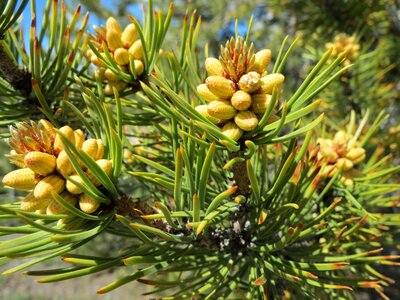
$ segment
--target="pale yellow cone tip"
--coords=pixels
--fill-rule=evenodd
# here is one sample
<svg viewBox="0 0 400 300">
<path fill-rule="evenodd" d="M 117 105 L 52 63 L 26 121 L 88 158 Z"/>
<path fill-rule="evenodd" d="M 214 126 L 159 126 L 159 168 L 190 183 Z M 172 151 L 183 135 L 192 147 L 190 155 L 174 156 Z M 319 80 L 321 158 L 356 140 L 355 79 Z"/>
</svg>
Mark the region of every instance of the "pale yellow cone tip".
<svg viewBox="0 0 400 300">
<path fill-rule="evenodd" d="M 335 135 L 333 139 L 333 143 L 337 145 L 343 145 L 347 143 L 347 135 L 344 131 L 340 130 Z"/>
<path fill-rule="evenodd" d="M 120 77 L 113 71 L 111 69 L 107 68 L 106 70 L 105 68 L 104 74 L 104 78 L 107 79 L 107 80 L 112 82 L 120 80 Z"/>
<path fill-rule="evenodd" d="M 139 76 L 143 74 L 144 70 L 144 65 L 142 61 L 137 59 L 134 59 L 134 66 L 136 75 L 138 75 Z"/>
<path fill-rule="evenodd" d="M 366 153 L 365 149 L 359 147 L 357 148 L 353 148 L 348 151 L 346 155 L 346 159 L 347 158 L 355 162 L 357 162 L 362 161 L 365 157 L 366 156 L 365 153 Z"/>
<path fill-rule="evenodd" d="M 109 17 L 106 22 L 106 27 L 107 33 L 109 30 L 113 30 L 117 32 L 120 37 L 122 33 L 121 28 L 118 22 L 115 18 L 111 17 Z"/>
<path fill-rule="evenodd" d="M 122 34 L 121 39 L 123 43 L 125 48 L 129 48 L 138 38 L 138 32 L 134 24 L 130 24 L 126 26 Z"/>
<path fill-rule="evenodd" d="M 105 68 L 106 66 L 106 65 L 103 60 L 102 60 L 97 56 L 94 54 L 90 57 L 91 64 L 92 63 L 97 66 L 100 67 L 101 67 Z"/>
<path fill-rule="evenodd" d="M 337 164 L 338 169 L 347 171 L 353 168 L 354 165 L 352 161 L 346 158 L 338 158 L 336 166 Z"/>
</svg>

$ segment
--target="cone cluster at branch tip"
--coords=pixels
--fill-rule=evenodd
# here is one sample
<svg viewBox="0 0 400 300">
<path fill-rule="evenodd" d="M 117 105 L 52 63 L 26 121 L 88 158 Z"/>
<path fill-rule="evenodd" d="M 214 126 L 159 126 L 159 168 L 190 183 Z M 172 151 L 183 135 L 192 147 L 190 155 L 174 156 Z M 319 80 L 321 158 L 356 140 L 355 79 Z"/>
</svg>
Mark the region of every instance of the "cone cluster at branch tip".
<svg viewBox="0 0 400 300">
<path fill-rule="evenodd" d="M 333 42 L 330 42 L 325 45 L 327 49 L 331 49 L 332 47 L 332 57 L 334 58 L 338 57 L 341 53 L 346 52 L 346 58 L 344 62 L 342 63 L 346 66 L 348 65 L 359 55 L 360 51 L 360 46 L 357 42 L 355 37 L 353 36 L 349 36 L 345 34 L 341 33 L 341 34 L 336 35 Z"/>
<path fill-rule="evenodd" d="M 106 26 L 94 27 L 95 32 L 96 30 L 96 36 L 92 38 L 91 42 L 95 45 L 103 58 L 107 60 L 104 50 L 104 46 L 107 48 L 110 55 L 119 69 L 125 73 L 131 73 L 130 66 L 130 61 L 133 61 L 134 71 L 137 76 L 140 76 L 144 71 L 144 53 L 141 40 L 139 39 L 139 35 L 135 25 L 131 23 L 122 30 L 117 20 L 112 17 L 109 17 L 106 22 Z M 99 68 L 95 71 L 95 76 L 98 76 L 103 79 L 106 83 L 103 91 L 108 95 L 113 95 L 113 86 L 119 91 L 123 90 L 128 84 L 116 73 L 106 66 L 102 59 L 95 54 L 91 49 L 88 49 L 85 54 L 86 57 Z"/>
<path fill-rule="evenodd" d="M 320 138 L 316 141 L 320 146 L 318 154 L 318 158 L 323 160 L 326 164 L 322 171 L 324 176 L 330 177 L 334 176 L 337 172 L 341 172 L 341 182 L 347 186 L 353 186 L 354 183 L 352 177 L 359 175 L 357 170 L 353 167 L 365 159 L 366 155 L 365 149 L 359 146 L 358 142 L 348 137 L 344 131 L 338 131 L 335 135 L 333 139 L 326 139 Z"/>
<path fill-rule="evenodd" d="M 12 149 L 7 156 L 13 164 L 21 168 L 13 171 L 5 175 L 2 181 L 4 185 L 20 190 L 31 191 L 21 202 L 21 209 L 25 211 L 34 211 L 49 214 L 67 214 L 68 210 L 53 198 L 53 193 L 59 194 L 72 205 L 79 205 L 80 209 L 87 213 L 94 213 L 101 204 L 85 194 L 73 183 L 71 179 L 79 183 L 83 182 L 82 178 L 77 174 L 65 150 L 59 134 L 50 122 L 43 119 L 36 123 L 32 120 L 30 124 L 23 122 L 10 129 L 11 136 L 8 141 Z M 68 126 L 64 126 L 58 130 L 65 135 L 78 148 L 94 159 L 107 175 L 111 176 L 112 165 L 111 161 L 103 158 L 104 154 L 104 143 L 99 139 L 85 139 L 83 131 L 79 129 L 75 130 Z M 81 164 L 82 168 L 96 187 L 101 185 L 91 171 Z"/>
<path fill-rule="evenodd" d="M 203 84 L 197 85 L 197 91 L 201 98 L 208 103 L 204 105 L 197 106 L 196 109 L 200 114 L 213 123 L 219 126 L 224 134 L 228 137 L 236 141 L 241 137 L 244 131 L 253 131 L 257 126 L 259 121 L 269 106 L 271 101 L 271 95 L 274 88 L 280 90 L 285 77 L 279 73 L 267 74 L 267 69 L 271 60 L 271 51 L 268 49 L 263 49 L 255 53 L 253 45 L 248 46 L 242 37 L 233 40 L 233 38 L 226 43 L 225 47 L 221 46 L 221 54 L 219 59 L 211 57 L 206 59 L 205 65 L 208 76 Z"/>
</svg>

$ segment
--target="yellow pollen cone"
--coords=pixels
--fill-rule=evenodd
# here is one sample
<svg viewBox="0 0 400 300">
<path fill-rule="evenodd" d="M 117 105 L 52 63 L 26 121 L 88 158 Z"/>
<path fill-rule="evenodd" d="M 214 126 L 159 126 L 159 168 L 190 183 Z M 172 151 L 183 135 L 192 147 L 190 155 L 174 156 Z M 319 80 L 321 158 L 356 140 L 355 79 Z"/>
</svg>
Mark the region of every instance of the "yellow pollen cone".
<svg viewBox="0 0 400 300">
<path fill-rule="evenodd" d="M 144 53 L 142 44 L 141 40 L 136 40 L 129 49 L 129 54 L 132 59 L 139 60 L 143 60 L 144 58 Z"/>
<path fill-rule="evenodd" d="M 206 84 L 204 83 L 199 85 L 198 85 L 196 89 L 201 98 L 206 101 L 209 102 L 216 100 L 221 100 L 208 89 Z"/>
<path fill-rule="evenodd" d="M 119 65 L 127 65 L 129 62 L 129 53 L 127 49 L 123 48 L 117 48 L 114 53 L 114 58 L 115 62 Z"/>
<path fill-rule="evenodd" d="M 207 105 L 200 105 L 195 107 L 196 111 L 197 111 L 204 117 L 210 121 L 214 124 L 219 125 L 223 123 L 224 121 L 224 120 L 213 117 L 208 114 L 207 109 Z"/>
<path fill-rule="evenodd" d="M 66 190 L 71 193 L 74 194 L 80 194 L 84 192 L 76 185 L 72 181 L 68 180 L 66 182 Z M 78 175 L 71 175 L 70 178 L 76 182 L 83 185 L 83 181 L 81 177 Z"/>
<path fill-rule="evenodd" d="M 271 95 L 267 94 L 255 94 L 253 95 L 252 96 L 252 102 L 251 109 L 254 113 L 259 114 L 264 114 L 265 112 L 268 108 L 270 104 L 271 100 Z"/>
<path fill-rule="evenodd" d="M 261 83 L 261 85 L 259 93 L 266 94 L 271 94 L 273 90 L 274 87 L 277 87 L 279 89 L 284 81 L 284 77 L 282 74 L 278 73 L 274 73 L 265 76 L 260 79 Z"/>
<path fill-rule="evenodd" d="M 233 118 L 237 111 L 234 109 L 230 102 L 231 101 L 220 101 L 216 100 L 218 101 L 213 101 L 208 104 L 207 107 L 207 111 L 210 116 L 218 119 L 227 120 Z"/>
<path fill-rule="evenodd" d="M 35 186 L 35 175 L 33 171 L 31 169 L 27 168 L 22 168 L 24 169 L 18 169 L 10 172 L 5 175 L 2 180 L 2 183 L 7 186 L 20 190 L 30 190 L 34 188 Z"/>
<path fill-rule="evenodd" d="M 44 177 L 36 186 L 34 190 L 34 197 L 38 199 L 47 199 L 52 198 L 52 193 L 57 193 L 57 194 L 63 191 L 65 186 L 65 181 L 61 176 L 55 175 L 51 175 Z"/>
<path fill-rule="evenodd" d="M 50 154 L 36 151 L 32 151 L 32 152 L 27 153 L 24 158 L 25 165 L 37 174 L 45 176 L 54 171 L 56 166 L 56 157 Z"/>
<path fill-rule="evenodd" d="M 107 32 L 106 39 L 108 48 L 110 51 L 114 51 L 118 48 L 123 48 L 124 45 L 123 45 L 120 34 L 118 34 L 118 32 L 113 29 L 109 29 L 111 30 L 107 30 Z"/>
<path fill-rule="evenodd" d="M 59 153 L 59 154 L 56 161 L 56 168 L 59 173 L 64 176 L 68 176 L 74 173 L 76 171 L 75 170 L 71 162 L 67 153 L 64 150 Z"/>
<path fill-rule="evenodd" d="M 82 211 L 86 213 L 92 213 L 96 211 L 99 208 L 100 204 L 100 203 L 96 201 L 92 198 L 89 196 L 85 194 L 82 194 L 79 198 L 79 206 Z"/>
<path fill-rule="evenodd" d="M 120 37 L 122 33 L 121 28 L 118 22 L 115 18 L 111 17 L 109 17 L 106 21 L 106 31 L 113 30 L 117 32 Z"/>
<path fill-rule="evenodd" d="M 120 77 L 110 69 L 106 68 L 108 69 L 105 69 L 104 74 L 104 78 L 112 82 L 117 81 L 121 80 L 120 79 Z"/>
<path fill-rule="evenodd" d="M 208 89 L 215 95 L 219 98 L 224 99 L 230 99 L 232 96 L 236 91 L 234 82 L 221 76 L 209 76 L 206 80 L 206 84 Z"/>
<path fill-rule="evenodd" d="M 125 48 L 129 48 L 138 38 L 138 33 L 136 28 L 134 24 L 130 24 L 126 26 L 122 34 L 121 39 L 123 43 Z"/>
<path fill-rule="evenodd" d="M 252 71 L 259 72 L 257 73 L 262 74 L 268 67 L 271 60 L 272 56 L 271 50 L 267 49 L 263 49 L 255 53 L 255 60 L 251 70 Z"/>
<path fill-rule="evenodd" d="M 222 128 L 221 130 L 224 135 L 231 139 L 235 141 L 239 140 L 243 133 L 243 129 L 242 131 L 234 122 L 227 122 Z"/>
<path fill-rule="evenodd" d="M 243 111 L 241 111 L 236 114 L 234 118 L 234 120 L 237 126 L 241 129 L 245 131 L 250 131 L 256 128 L 258 124 L 258 119 L 254 112 L 247 110 Z"/>
<path fill-rule="evenodd" d="M 111 176 L 112 168 L 112 164 L 110 160 L 105 159 L 101 159 L 95 162 L 100 166 L 100 167 L 109 177 Z M 95 186 L 99 186 L 100 185 L 100 181 L 95 177 L 91 170 L 88 170 L 87 175 L 91 181 L 92 181 Z"/>
<path fill-rule="evenodd" d="M 85 139 L 85 136 L 83 131 L 79 129 L 78 129 L 74 131 L 75 140 L 75 144 L 76 148 L 80 149 L 81 148 L 83 143 Z"/>
<path fill-rule="evenodd" d="M 205 62 L 205 66 L 208 76 L 221 76 L 223 73 L 223 68 L 219 60 L 219 59 L 212 57 L 208 57 Z"/>
<path fill-rule="evenodd" d="M 21 209 L 25 211 L 32 212 L 36 211 L 37 210 L 44 209 L 47 207 L 51 200 L 51 198 L 45 199 L 38 199 L 34 197 L 33 192 L 31 192 L 22 199 L 20 206 Z"/>
<path fill-rule="evenodd" d="M 72 128 L 68 126 L 64 126 L 60 128 L 59 131 L 66 136 L 66 138 L 74 144 L 75 144 L 75 136 L 74 132 Z M 62 144 L 61 139 L 59 134 L 57 134 L 53 145 L 53 151 L 57 156 L 64 148 Z"/>
<path fill-rule="evenodd" d="M 68 209 L 63 206 L 57 201 L 54 198 L 49 204 L 45 213 L 49 215 L 64 214 L 69 212 Z M 70 204 L 74 206 L 77 204 L 77 200 L 78 201 L 76 196 L 71 194 L 67 192 L 63 192 L 60 196 Z"/>
<path fill-rule="evenodd" d="M 260 75 L 256 72 L 251 72 L 244 74 L 240 79 L 238 83 L 239 88 L 243 91 L 250 93 L 254 92 L 255 91 L 259 88 L 261 83 L 260 79 Z"/>
<path fill-rule="evenodd" d="M 243 110 L 247 110 L 250 106 L 252 103 L 252 96 L 248 93 L 244 91 L 240 90 L 234 93 L 231 99 L 231 103 L 234 108 L 241 111 Z"/>
<path fill-rule="evenodd" d="M 82 150 L 87 154 L 94 159 L 96 158 L 98 149 L 98 144 L 96 139 L 89 139 L 85 141 L 84 142 L 82 146 Z"/>
</svg>

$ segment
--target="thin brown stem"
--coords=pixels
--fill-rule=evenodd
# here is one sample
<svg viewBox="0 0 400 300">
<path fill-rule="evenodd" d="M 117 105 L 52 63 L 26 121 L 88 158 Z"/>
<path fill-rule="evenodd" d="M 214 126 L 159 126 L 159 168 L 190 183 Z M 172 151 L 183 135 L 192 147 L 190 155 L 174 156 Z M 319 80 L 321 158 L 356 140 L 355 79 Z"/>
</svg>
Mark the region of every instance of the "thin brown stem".
<svg viewBox="0 0 400 300">
<path fill-rule="evenodd" d="M 244 162 L 237 163 L 233 165 L 233 174 L 234 174 L 233 178 L 238 188 L 235 194 L 238 195 L 242 195 L 246 197 L 250 195 L 251 194 L 250 181 L 247 175 L 246 161 L 242 161 Z M 229 155 L 229 159 L 232 159 L 236 157 L 242 157 L 244 156 L 244 152 L 245 151 L 241 150 L 240 151 L 231 153 Z"/>
</svg>

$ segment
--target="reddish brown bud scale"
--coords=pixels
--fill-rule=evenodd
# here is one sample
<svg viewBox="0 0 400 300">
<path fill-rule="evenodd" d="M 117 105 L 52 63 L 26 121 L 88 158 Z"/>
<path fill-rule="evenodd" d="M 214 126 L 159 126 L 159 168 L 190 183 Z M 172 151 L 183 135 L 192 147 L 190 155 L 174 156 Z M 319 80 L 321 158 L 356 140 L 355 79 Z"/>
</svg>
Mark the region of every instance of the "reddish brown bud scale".
<svg viewBox="0 0 400 300">
<path fill-rule="evenodd" d="M 310 272 L 306 271 L 306 276 L 311 279 L 315 280 L 318 279 L 318 276 L 315 275 Z"/>
<path fill-rule="evenodd" d="M 357 283 L 357 286 L 364 288 L 379 288 L 380 286 L 379 281 L 362 281 Z"/>
<path fill-rule="evenodd" d="M 343 226 L 335 236 L 335 241 L 338 241 L 346 230 L 347 228 L 347 226 L 344 226 L 344 228 Z"/>
<path fill-rule="evenodd" d="M 292 177 L 292 181 L 296 186 L 299 180 L 300 175 L 303 163 L 302 162 L 301 160 L 297 165 Z"/>
<path fill-rule="evenodd" d="M 257 278 L 257 279 L 253 281 L 253 284 L 257 286 L 261 286 L 265 283 L 265 279 L 262 277 L 261 277 Z"/>
</svg>

